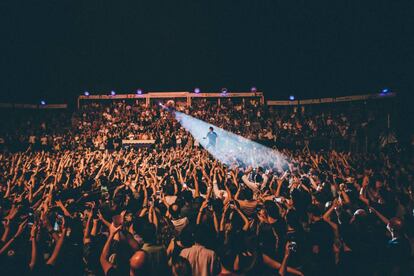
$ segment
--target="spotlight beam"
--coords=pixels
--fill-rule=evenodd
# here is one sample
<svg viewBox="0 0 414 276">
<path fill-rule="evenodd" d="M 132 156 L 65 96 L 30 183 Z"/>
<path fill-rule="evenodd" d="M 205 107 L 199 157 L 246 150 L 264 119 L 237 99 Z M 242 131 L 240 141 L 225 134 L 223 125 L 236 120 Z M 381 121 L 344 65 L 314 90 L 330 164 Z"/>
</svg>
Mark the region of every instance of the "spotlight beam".
<svg viewBox="0 0 414 276">
<path fill-rule="evenodd" d="M 176 119 L 205 149 L 217 159 L 228 166 L 236 165 L 245 168 L 249 166 L 255 167 L 259 166 L 281 172 L 287 164 L 287 158 L 281 153 L 277 151 L 233 133 L 193 117 L 177 111 L 174 112 Z M 203 139 L 206 135 L 210 126 L 213 126 L 214 130 L 218 136 L 216 147 L 207 147 L 208 141 L 207 139 Z"/>
</svg>

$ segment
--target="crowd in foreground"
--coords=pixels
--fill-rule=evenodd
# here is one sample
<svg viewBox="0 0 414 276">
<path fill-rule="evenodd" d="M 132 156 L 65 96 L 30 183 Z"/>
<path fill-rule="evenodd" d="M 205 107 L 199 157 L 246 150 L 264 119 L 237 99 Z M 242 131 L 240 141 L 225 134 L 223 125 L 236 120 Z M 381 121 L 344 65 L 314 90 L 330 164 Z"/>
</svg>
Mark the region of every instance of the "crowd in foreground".
<svg viewBox="0 0 414 276">
<path fill-rule="evenodd" d="M 121 102 L 107 106 L 99 104 L 88 105 L 74 114 L 69 127 L 50 128 L 46 123 L 19 143 L 21 150 L 13 151 L 6 149 L 0 155 L 1 219 L 0 263 L 4 275 L 319 275 L 412 275 L 414 235 L 413 160 L 411 149 L 364 152 L 352 152 L 348 150 L 314 149 L 304 142 L 299 148 L 280 149 L 287 161 L 282 171 L 271 167 L 249 167 L 239 164 L 227 166 L 216 160 L 189 135 L 168 112 L 159 109 L 128 105 Z M 250 138 L 268 143 L 298 136 L 303 140 L 325 135 L 339 137 L 346 141 L 351 141 L 372 118 L 356 118 L 335 113 L 300 116 L 292 113 L 278 115 L 253 103 L 247 106 L 228 105 L 221 107 L 200 103 L 197 109 L 187 110 L 189 114 Z M 157 140 L 153 148 L 123 148 L 120 141 L 124 138 Z M 31 130 L 21 128 L 21 133 Z"/>
</svg>

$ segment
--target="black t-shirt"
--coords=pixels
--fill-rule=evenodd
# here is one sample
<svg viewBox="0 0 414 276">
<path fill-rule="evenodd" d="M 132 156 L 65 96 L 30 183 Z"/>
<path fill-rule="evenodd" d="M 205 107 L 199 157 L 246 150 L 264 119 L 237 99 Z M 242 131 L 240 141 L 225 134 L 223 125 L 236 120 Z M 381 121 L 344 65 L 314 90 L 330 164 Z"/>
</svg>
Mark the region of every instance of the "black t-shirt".
<svg viewBox="0 0 414 276">
<path fill-rule="evenodd" d="M 320 247 L 320 253 L 328 253 L 332 249 L 332 245 L 334 240 L 334 234 L 332 229 L 328 223 L 322 220 L 320 220 L 315 222 L 310 225 L 310 239 L 311 245 L 316 245 Z"/>
<path fill-rule="evenodd" d="M 387 246 L 387 258 L 390 263 L 396 265 L 403 265 L 407 264 L 410 260 L 411 253 L 411 249 L 409 241 L 405 238 L 401 237 L 388 241 Z"/>
</svg>

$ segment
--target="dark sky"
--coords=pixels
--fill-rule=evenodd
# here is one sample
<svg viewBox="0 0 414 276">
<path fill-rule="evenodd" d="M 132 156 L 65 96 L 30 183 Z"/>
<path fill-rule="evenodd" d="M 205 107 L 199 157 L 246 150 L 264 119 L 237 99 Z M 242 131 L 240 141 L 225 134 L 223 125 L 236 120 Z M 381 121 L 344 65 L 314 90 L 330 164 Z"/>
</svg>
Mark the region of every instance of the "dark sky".
<svg viewBox="0 0 414 276">
<path fill-rule="evenodd" d="M 199 87 L 204 91 L 216 91 L 225 86 L 231 91 L 249 90 L 252 85 L 265 92 L 267 98 L 286 99 L 291 93 L 301 98 L 355 94 L 376 92 L 384 86 L 403 93 L 414 87 L 414 1 L 367 0 L 347 1 L 240 0 L 202 1 L 119 1 L 85 0 L 81 1 L 49 0 L 12 1 L 2 0 L 0 4 L 0 64 L 2 70 L 0 84 L 0 101 L 27 102 L 37 102 L 43 97 L 49 102 L 68 101 L 87 90 L 93 93 L 108 93 L 112 89 L 120 93 L 132 92 L 139 88 L 149 91 L 181 91 Z"/>
</svg>

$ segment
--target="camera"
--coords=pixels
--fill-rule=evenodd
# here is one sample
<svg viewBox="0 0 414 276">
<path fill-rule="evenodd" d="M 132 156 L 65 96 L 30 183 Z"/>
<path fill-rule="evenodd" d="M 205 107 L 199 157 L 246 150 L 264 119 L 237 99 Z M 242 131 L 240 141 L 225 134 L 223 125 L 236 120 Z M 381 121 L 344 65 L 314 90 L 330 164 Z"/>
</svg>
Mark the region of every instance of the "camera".
<svg viewBox="0 0 414 276">
<path fill-rule="evenodd" d="M 34 220 L 34 214 L 31 212 L 29 212 L 28 215 L 28 226 L 32 226 L 34 222 L 35 218 Z"/>
<path fill-rule="evenodd" d="M 291 252 L 296 252 L 297 250 L 297 243 L 292 241 L 292 243 L 291 241 L 288 247 Z"/>
</svg>

